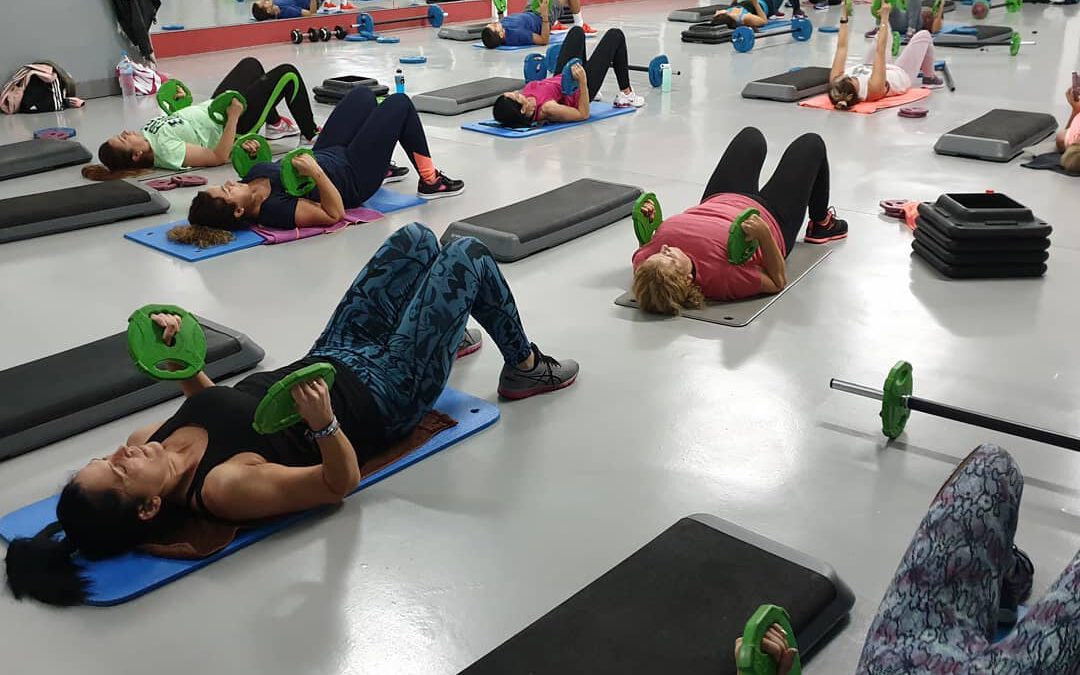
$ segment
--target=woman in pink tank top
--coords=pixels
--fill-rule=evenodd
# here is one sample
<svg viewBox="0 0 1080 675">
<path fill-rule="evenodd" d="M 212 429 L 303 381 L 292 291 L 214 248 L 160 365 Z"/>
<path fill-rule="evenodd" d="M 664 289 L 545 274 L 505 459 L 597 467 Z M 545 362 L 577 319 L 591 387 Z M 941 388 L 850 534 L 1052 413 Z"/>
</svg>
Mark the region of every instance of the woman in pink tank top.
<svg viewBox="0 0 1080 675">
<path fill-rule="evenodd" d="M 608 29 L 589 58 L 585 57 L 585 33 L 577 25 L 569 31 L 560 50 L 554 76 L 527 84 L 523 89 L 503 94 L 493 104 L 493 117 L 501 124 L 508 127 L 529 127 L 535 123 L 556 122 L 576 122 L 588 119 L 590 112 L 589 104 L 597 95 L 609 69 L 614 70 L 620 91 L 612 103 L 617 107 L 642 107 L 645 100 L 634 93 L 629 80 L 628 57 L 625 36 L 620 29 Z M 572 74 L 579 87 L 569 95 L 562 92 L 562 72 L 572 58 L 579 58 L 583 64 L 572 66 Z"/>
<path fill-rule="evenodd" d="M 1061 164 L 1065 170 L 1074 173 L 1080 173 L 1080 91 L 1070 87 L 1065 94 L 1066 100 L 1070 108 L 1070 117 L 1064 128 L 1057 133 L 1056 140 L 1057 150 L 1062 153 Z"/>
</svg>

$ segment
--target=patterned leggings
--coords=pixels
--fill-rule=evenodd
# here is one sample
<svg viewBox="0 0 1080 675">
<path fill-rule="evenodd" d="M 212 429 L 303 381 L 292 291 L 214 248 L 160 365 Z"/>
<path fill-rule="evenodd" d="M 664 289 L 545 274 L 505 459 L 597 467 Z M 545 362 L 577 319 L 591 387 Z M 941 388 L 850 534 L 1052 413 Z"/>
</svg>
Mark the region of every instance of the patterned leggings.
<svg viewBox="0 0 1080 675">
<path fill-rule="evenodd" d="M 1002 641 L 991 643 L 995 628 L 1003 574 L 1013 567 L 1012 549 L 1024 479 L 1009 453 L 994 445 L 984 445 L 974 450 L 947 481 L 931 505 L 899 567 L 868 632 L 857 674 L 896 675 L 911 673 L 949 674 L 1062 675 L 1080 673 L 1080 553 L 1041 599 Z"/>
<path fill-rule="evenodd" d="M 333 357 L 346 365 L 367 385 L 383 417 L 389 441 L 407 435 L 434 405 L 445 386 L 470 313 L 496 343 L 507 363 L 516 364 L 526 360 L 531 352 L 512 294 L 494 259 L 483 244 L 470 237 L 459 238 L 440 250 L 436 236 L 425 226 L 413 222 L 391 235 L 354 280 L 309 355 Z"/>
</svg>

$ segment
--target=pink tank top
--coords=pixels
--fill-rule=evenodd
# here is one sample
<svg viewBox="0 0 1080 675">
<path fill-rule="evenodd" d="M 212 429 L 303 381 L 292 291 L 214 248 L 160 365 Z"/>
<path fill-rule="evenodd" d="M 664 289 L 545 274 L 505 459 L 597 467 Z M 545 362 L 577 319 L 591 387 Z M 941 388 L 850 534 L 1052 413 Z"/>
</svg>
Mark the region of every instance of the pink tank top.
<svg viewBox="0 0 1080 675">
<path fill-rule="evenodd" d="M 562 76 L 560 74 L 548 78 L 531 82 L 526 85 L 522 91 L 524 96 L 531 97 L 536 100 L 536 106 L 533 117 L 534 121 L 539 119 L 541 108 L 547 101 L 555 101 L 560 104 L 576 108 L 580 100 L 580 89 L 569 96 L 564 96 L 562 92 Z"/>
</svg>

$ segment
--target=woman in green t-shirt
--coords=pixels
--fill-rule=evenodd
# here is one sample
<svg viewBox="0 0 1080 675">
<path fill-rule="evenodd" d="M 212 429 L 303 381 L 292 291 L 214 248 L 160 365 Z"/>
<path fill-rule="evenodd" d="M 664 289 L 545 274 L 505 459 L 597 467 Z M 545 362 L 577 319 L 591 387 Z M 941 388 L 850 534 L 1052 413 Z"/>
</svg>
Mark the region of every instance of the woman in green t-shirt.
<svg viewBox="0 0 1080 675">
<path fill-rule="evenodd" d="M 225 124 L 220 124 L 211 119 L 209 113 L 210 101 L 188 106 L 171 114 L 154 118 L 139 131 L 124 131 L 107 139 L 99 148 L 98 156 L 101 163 L 83 168 L 84 177 L 94 180 L 109 180 L 129 177 L 151 168 L 174 170 L 218 166 L 228 163 L 238 128 L 242 134 L 253 130 L 266 108 L 271 106 L 266 121 L 268 139 L 301 134 L 310 141 L 318 133 L 306 87 L 297 69 L 292 64 L 282 64 L 267 72 L 256 59 L 247 56 L 237 64 L 215 89 L 215 96 L 226 90 L 235 90 L 243 94 L 248 104 L 246 110 L 236 103 L 230 106 Z M 277 90 L 278 83 L 288 74 L 295 75 L 298 83 L 296 96 L 289 101 L 292 86 Z M 297 122 L 277 114 L 273 108 L 283 97 Z"/>
</svg>

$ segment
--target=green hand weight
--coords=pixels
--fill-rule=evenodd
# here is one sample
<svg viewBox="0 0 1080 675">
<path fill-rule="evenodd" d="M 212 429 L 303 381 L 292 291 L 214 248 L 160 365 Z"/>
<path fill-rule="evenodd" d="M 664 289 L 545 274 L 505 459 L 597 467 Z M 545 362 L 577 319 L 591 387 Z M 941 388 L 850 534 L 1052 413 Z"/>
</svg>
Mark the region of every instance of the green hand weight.
<svg viewBox="0 0 1080 675">
<path fill-rule="evenodd" d="M 882 420 L 882 431 L 890 439 L 895 439 L 903 432 L 911 412 L 906 403 L 906 398 L 912 394 L 913 388 L 913 370 L 911 364 L 905 361 L 900 361 L 892 368 L 885 381 L 883 388 L 882 406 L 880 415 Z"/>
<path fill-rule="evenodd" d="M 758 242 L 748 240 L 742 225 L 745 220 L 752 216 L 761 215 L 757 209 L 750 208 L 743 211 L 730 225 L 727 245 L 728 259 L 731 264 L 738 265 L 743 265 L 751 258 L 758 248 Z"/>
<path fill-rule="evenodd" d="M 894 58 L 898 56 L 901 50 L 902 46 L 902 39 L 900 34 L 897 30 L 892 32 L 891 49 L 891 54 Z"/>
<path fill-rule="evenodd" d="M 788 646 L 798 649 L 788 613 L 781 606 L 765 604 L 759 607 L 746 624 L 740 648 L 736 655 L 736 664 L 740 675 L 775 675 L 778 669 L 775 661 L 761 649 L 761 645 L 767 631 L 774 624 L 779 624 L 786 633 Z M 801 659 L 797 653 L 789 675 L 801 675 Z"/>
<path fill-rule="evenodd" d="M 191 378 L 204 368 L 206 353 L 206 339 L 202 327 L 190 313 L 175 305 L 151 304 L 138 309 L 129 316 L 127 334 L 129 353 L 138 369 L 152 378 L 163 380 L 181 380 Z M 163 340 L 163 330 L 151 319 L 151 315 L 158 313 L 174 314 L 182 318 L 179 332 L 174 336 L 172 345 L 167 345 Z M 178 370 L 165 369 L 161 366 L 166 363 L 172 363 L 181 366 Z"/>
<path fill-rule="evenodd" d="M 293 158 L 302 154 L 314 156 L 313 151 L 309 148 L 298 148 L 285 155 L 281 161 L 281 179 L 287 193 L 296 197 L 300 197 L 312 191 L 316 185 L 314 178 L 300 175 L 291 162 Z"/>
<path fill-rule="evenodd" d="M 156 100 L 160 108 L 167 114 L 172 114 L 189 106 L 193 103 L 193 97 L 187 87 L 180 81 L 176 79 L 171 79 L 161 85 L 156 95 Z M 178 96 L 180 89 L 184 92 L 184 96 Z"/>
<path fill-rule="evenodd" d="M 227 112 L 229 107 L 234 99 L 239 101 L 245 110 L 247 106 L 246 99 L 239 92 L 232 90 L 228 90 L 215 97 L 209 105 L 208 112 L 209 117 L 215 122 L 220 125 L 224 125 L 227 120 Z"/>
<path fill-rule="evenodd" d="M 657 197 L 654 193 L 649 192 L 641 195 L 634 204 L 632 215 L 634 230 L 640 245 L 648 243 L 663 220 L 661 207 Z M 647 218 L 642 211 L 642 206 L 649 201 L 654 205 L 655 212 L 652 219 Z"/>
<path fill-rule="evenodd" d="M 336 370 L 332 364 L 320 362 L 308 366 L 289 374 L 271 386 L 259 404 L 255 412 L 252 427 L 259 434 L 268 434 L 283 430 L 301 421 L 301 416 L 297 410 L 291 392 L 295 385 L 321 378 L 329 388 L 333 386 Z"/>
<path fill-rule="evenodd" d="M 238 176 L 244 178 L 255 164 L 269 162 L 273 159 L 271 148 L 265 138 L 260 135 L 252 133 L 237 138 L 230 155 L 231 163 Z M 255 140 L 259 145 L 259 149 L 253 159 L 243 147 L 244 142 Z"/>
<path fill-rule="evenodd" d="M 879 14 L 881 5 L 883 0 L 873 0 L 871 7 L 871 14 L 876 19 L 880 19 Z M 896 0 L 890 3 L 892 7 L 898 8 L 902 11 L 906 12 L 907 8 L 907 0 Z"/>
</svg>

